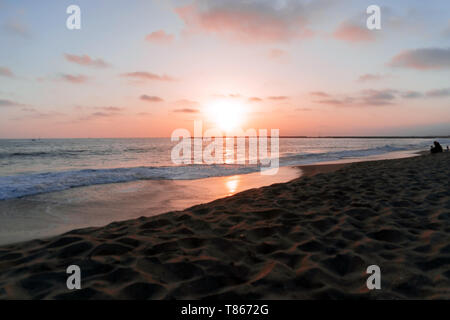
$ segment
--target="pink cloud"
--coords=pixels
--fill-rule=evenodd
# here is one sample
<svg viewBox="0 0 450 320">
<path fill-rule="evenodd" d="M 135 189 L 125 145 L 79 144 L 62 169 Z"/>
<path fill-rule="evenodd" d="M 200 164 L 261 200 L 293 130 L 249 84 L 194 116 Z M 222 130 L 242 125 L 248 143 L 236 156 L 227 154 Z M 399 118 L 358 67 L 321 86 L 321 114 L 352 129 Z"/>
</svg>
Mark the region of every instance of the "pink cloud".
<svg viewBox="0 0 450 320">
<path fill-rule="evenodd" d="M 144 101 L 151 102 L 160 102 L 165 101 L 161 98 L 156 96 L 142 95 L 141 95 L 140 99 Z"/>
<path fill-rule="evenodd" d="M 174 40 L 174 35 L 170 34 L 168 34 L 163 30 L 158 30 L 147 35 L 145 39 L 150 42 L 155 43 L 165 44 L 170 43 Z"/>
<path fill-rule="evenodd" d="M 117 112 L 113 111 L 106 112 L 100 111 L 98 112 L 94 112 L 84 116 L 79 117 L 77 120 L 80 121 L 82 121 L 96 120 L 103 119 L 108 120 L 111 118 L 117 117 L 121 116 L 121 114 Z"/>
<path fill-rule="evenodd" d="M 65 54 L 65 59 L 70 62 L 83 66 L 88 66 L 100 68 L 104 68 L 110 66 L 105 61 L 99 58 L 100 59 L 93 59 L 87 55 L 81 55 L 81 56 L 70 54 Z"/>
<path fill-rule="evenodd" d="M 95 109 L 106 110 L 104 111 L 115 112 L 119 112 L 124 110 L 124 108 L 120 107 L 109 106 L 105 107 L 94 107 Z"/>
<path fill-rule="evenodd" d="M 333 34 L 333 38 L 340 40 L 353 43 L 362 42 L 372 41 L 375 39 L 374 32 L 367 29 L 367 28 L 354 24 L 350 22 L 342 22 L 338 27 Z"/>
<path fill-rule="evenodd" d="M 278 101 L 285 100 L 289 99 L 289 97 L 285 96 L 271 96 L 267 98 L 270 100 L 274 100 Z"/>
<path fill-rule="evenodd" d="M 0 67 L 0 76 L 8 77 L 12 77 L 14 76 L 12 72 L 9 68 L 4 67 Z"/>
<path fill-rule="evenodd" d="M 227 2 L 216 0 L 209 1 L 197 1 L 193 4 L 177 8 L 175 11 L 185 23 L 187 32 L 198 33 L 196 32 L 212 33 L 223 37 L 248 43 L 251 42 L 272 42 L 289 41 L 294 39 L 303 38 L 311 36 L 314 33 L 306 26 L 307 22 L 304 6 L 297 1 L 288 1 L 283 5 L 277 8 L 274 4 L 274 1 L 263 1 L 257 2 L 241 1 Z"/>
<path fill-rule="evenodd" d="M 177 113 L 197 113 L 201 112 L 197 109 L 187 108 L 184 108 L 180 109 L 175 109 L 174 112 Z"/>
<path fill-rule="evenodd" d="M 153 73 L 140 71 L 136 71 L 138 72 L 125 73 L 120 76 L 125 77 L 132 78 L 142 80 L 149 80 L 168 81 L 175 81 L 176 79 L 167 75 L 163 75 L 161 76 Z"/>
<path fill-rule="evenodd" d="M 3 28 L 8 34 L 25 38 L 30 38 L 31 34 L 27 26 L 18 20 L 14 19 L 7 22 L 2 26 Z"/>
<path fill-rule="evenodd" d="M 314 91 L 309 93 L 311 94 L 309 95 L 320 97 L 327 97 L 331 96 L 327 93 L 322 91 Z"/>
<path fill-rule="evenodd" d="M 80 84 L 84 83 L 88 81 L 88 77 L 87 77 L 83 75 L 78 75 L 62 74 L 61 77 L 64 80 L 68 82 L 76 84 Z"/>
<path fill-rule="evenodd" d="M 358 79 L 359 82 L 374 81 L 382 79 L 385 76 L 383 76 L 379 74 L 362 74 Z"/>
</svg>

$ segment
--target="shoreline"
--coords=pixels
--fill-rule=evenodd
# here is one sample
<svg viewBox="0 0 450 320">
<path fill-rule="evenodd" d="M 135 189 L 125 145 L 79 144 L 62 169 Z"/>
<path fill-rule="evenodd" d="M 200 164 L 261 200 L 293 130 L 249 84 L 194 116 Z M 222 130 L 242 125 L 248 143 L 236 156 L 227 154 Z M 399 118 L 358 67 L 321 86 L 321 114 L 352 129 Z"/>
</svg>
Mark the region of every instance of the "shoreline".
<svg viewBox="0 0 450 320">
<path fill-rule="evenodd" d="M 402 151 L 361 158 L 351 158 L 335 161 L 295 166 L 288 166 L 280 167 L 276 175 L 262 175 L 258 172 L 245 174 L 214 177 L 190 180 L 144 180 L 119 183 L 94 185 L 0 201 L 0 246 L 56 236 L 71 230 L 92 227 L 101 227 L 113 222 L 123 221 L 138 218 L 142 216 L 155 216 L 171 211 L 183 210 L 192 206 L 201 204 L 233 195 L 246 190 L 267 186 L 277 183 L 285 183 L 303 176 L 310 176 L 314 174 L 331 172 L 351 163 L 416 156 L 416 152 Z"/>
<path fill-rule="evenodd" d="M 171 211 L 182 210 L 198 204 L 205 203 L 249 189 L 290 181 L 300 176 L 301 172 L 296 167 L 282 167 L 276 175 L 262 176 L 259 172 L 242 175 L 233 175 L 222 177 L 214 177 L 192 180 L 146 180 L 81 187 L 56 192 L 0 201 L 0 245 L 17 243 L 34 239 L 41 239 L 59 235 L 70 230 L 91 227 L 101 227 L 113 222 L 135 219 L 144 216 L 155 216 Z"/>
<path fill-rule="evenodd" d="M 227 299 L 450 299 L 450 228 L 448 212 L 450 208 L 449 176 L 450 172 L 450 153 L 437 155 L 424 155 L 411 158 L 354 163 L 347 165 L 321 167 L 330 172 L 320 174 L 314 167 L 306 168 L 306 176 L 287 182 L 250 190 L 186 209 L 156 216 L 112 223 L 103 227 L 74 230 L 59 236 L 0 247 L 0 298 L 41 299 L 196 299 L 200 298 Z M 65 287 L 65 268 L 72 264 L 79 265 L 84 274 L 83 289 L 71 292 Z M 367 290 L 365 269 L 374 263 L 382 269 L 382 290 Z"/>
</svg>

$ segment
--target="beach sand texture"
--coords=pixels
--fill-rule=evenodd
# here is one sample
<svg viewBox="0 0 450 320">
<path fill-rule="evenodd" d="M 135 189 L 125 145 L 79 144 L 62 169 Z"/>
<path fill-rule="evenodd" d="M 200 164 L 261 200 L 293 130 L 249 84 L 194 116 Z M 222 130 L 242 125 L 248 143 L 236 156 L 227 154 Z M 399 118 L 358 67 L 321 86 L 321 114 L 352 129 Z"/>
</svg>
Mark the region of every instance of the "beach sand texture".
<svg viewBox="0 0 450 320">
<path fill-rule="evenodd" d="M 318 172 L 316 167 L 306 168 L 304 177 L 289 182 L 251 190 L 184 210 L 151 217 L 112 223 L 104 227 L 75 230 L 56 237 L 0 247 L 0 298 L 41 299 L 196 299 L 200 298 L 221 299 L 229 298 L 246 299 L 450 299 L 450 152 L 404 159 L 357 163 L 339 167 L 337 171 L 312 175 Z M 74 264 L 81 267 L 81 290 L 69 291 L 66 286 L 66 267 Z M 368 290 L 366 267 L 374 264 L 381 268 L 381 290 Z"/>
</svg>

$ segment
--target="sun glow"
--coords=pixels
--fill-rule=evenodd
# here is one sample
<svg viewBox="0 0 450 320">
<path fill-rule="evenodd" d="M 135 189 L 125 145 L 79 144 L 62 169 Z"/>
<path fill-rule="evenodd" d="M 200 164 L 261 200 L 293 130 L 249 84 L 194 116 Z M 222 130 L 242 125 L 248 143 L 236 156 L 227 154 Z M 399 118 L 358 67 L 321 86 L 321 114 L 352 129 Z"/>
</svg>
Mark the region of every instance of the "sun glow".
<svg viewBox="0 0 450 320">
<path fill-rule="evenodd" d="M 214 122 L 217 127 L 225 132 L 229 132 L 240 127 L 243 123 L 245 118 L 245 106 L 241 103 L 237 101 L 223 100 L 218 100 L 213 102 L 208 106 L 207 111 L 208 116 L 212 122 Z"/>
</svg>

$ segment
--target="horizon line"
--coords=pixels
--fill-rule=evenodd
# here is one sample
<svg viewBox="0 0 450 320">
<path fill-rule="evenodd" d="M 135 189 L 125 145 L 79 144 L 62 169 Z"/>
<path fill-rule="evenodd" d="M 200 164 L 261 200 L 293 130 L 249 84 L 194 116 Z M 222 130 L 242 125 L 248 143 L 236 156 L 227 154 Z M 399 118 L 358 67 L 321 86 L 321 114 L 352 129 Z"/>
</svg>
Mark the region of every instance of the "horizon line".
<svg viewBox="0 0 450 320">
<path fill-rule="evenodd" d="M 343 139 L 347 138 L 352 139 L 374 139 L 378 138 L 389 139 L 411 139 L 418 138 L 422 139 L 433 138 L 450 138 L 450 135 L 421 135 L 417 136 L 413 135 L 398 135 L 400 136 L 390 135 L 385 136 L 379 135 L 336 135 L 318 136 L 296 135 L 287 135 L 285 136 L 279 136 L 279 138 L 289 139 L 294 138 L 302 138 L 311 139 L 324 138 Z M 38 137 L 30 138 L 4 138 L 0 137 L 0 140 L 58 140 L 81 139 L 155 139 L 159 138 L 160 139 L 169 139 L 172 137 L 160 136 L 150 136 L 146 137 L 50 137 L 42 138 Z M 221 138 L 233 138 L 244 137 L 248 138 L 250 136 L 227 136 L 225 135 Z M 191 136 L 190 139 L 204 138 L 204 136 L 198 137 Z M 272 136 L 267 135 L 268 139 Z M 258 135 L 254 137 L 259 137 Z"/>
</svg>

